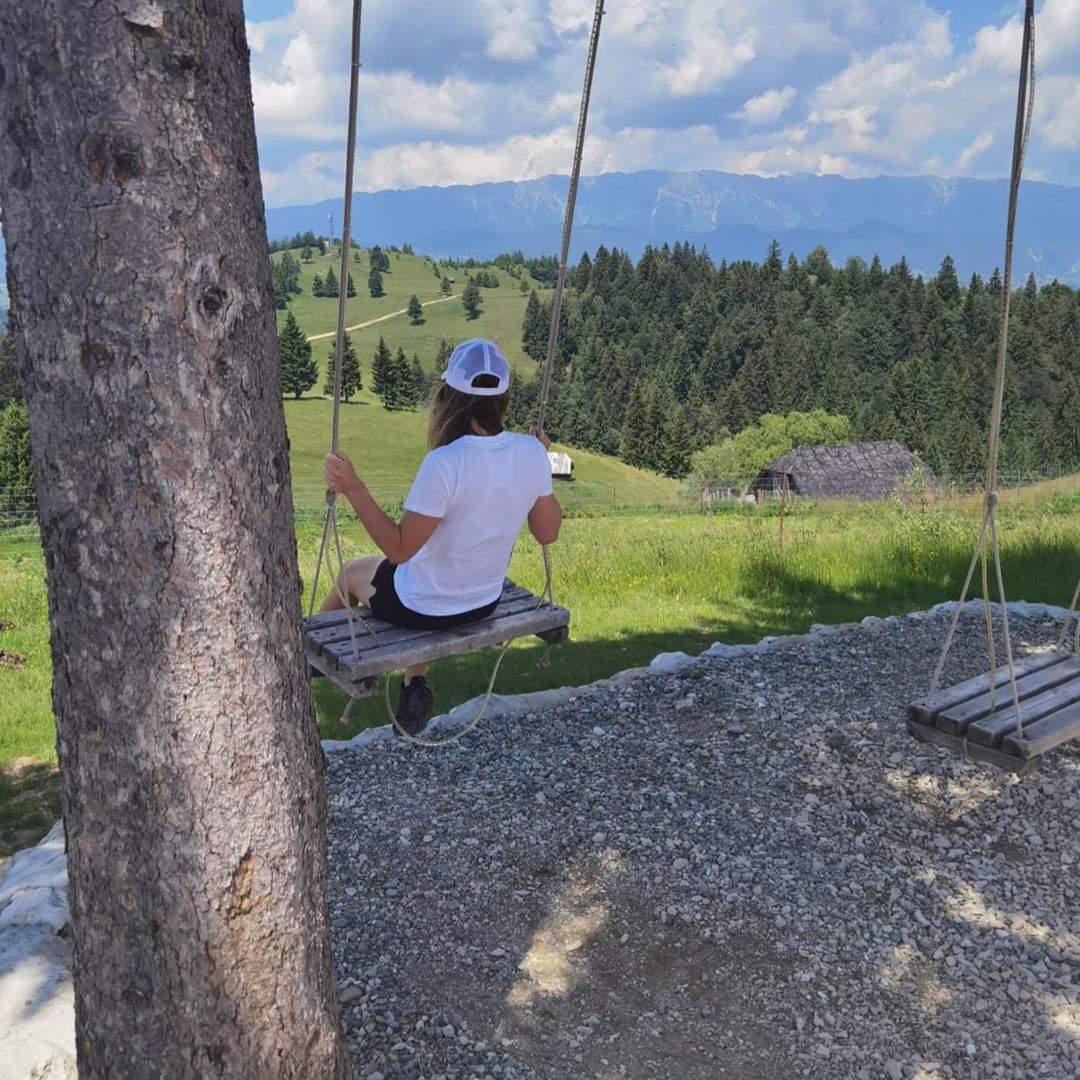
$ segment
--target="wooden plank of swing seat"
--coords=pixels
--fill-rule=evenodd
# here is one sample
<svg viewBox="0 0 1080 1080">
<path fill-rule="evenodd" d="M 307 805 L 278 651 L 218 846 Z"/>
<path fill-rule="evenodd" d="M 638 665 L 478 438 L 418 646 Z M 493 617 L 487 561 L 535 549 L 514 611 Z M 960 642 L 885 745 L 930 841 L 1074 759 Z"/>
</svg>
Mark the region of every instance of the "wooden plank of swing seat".
<svg viewBox="0 0 1080 1080">
<path fill-rule="evenodd" d="M 909 715 L 907 722 L 907 729 L 918 741 L 931 743 L 968 756 L 973 759 L 1000 769 L 1025 776 L 1034 772 L 1040 762 L 1038 757 L 1027 759 L 1006 753 L 1002 750 L 968 742 L 961 736 L 951 735 L 935 727 L 923 724 Z"/>
<path fill-rule="evenodd" d="M 497 608 L 491 615 L 475 623 L 440 631 L 416 631 L 410 636 L 387 645 L 353 654 L 349 646 L 332 646 L 322 651 L 333 659 L 339 671 L 351 679 L 361 679 L 502 643 L 515 638 L 531 635 L 544 635 L 546 640 L 562 640 L 568 634 L 569 611 L 556 605 L 530 606 L 507 613 Z"/>
<path fill-rule="evenodd" d="M 308 654 L 309 663 L 317 673 L 333 682 L 350 697 L 354 699 L 371 696 L 377 693 L 379 688 L 378 680 L 374 678 L 353 681 L 349 679 L 336 669 L 335 665 L 326 658 L 317 655 L 317 651 L 309 649 Z"/>
<path fill-rule="evenodd" d="M 994 687 L 998 687 L 1009 681 L 1008 669 L 999 668 L 996 672 L 989 674 L 984 673 L 953 686 L 939 690 L 923 699 L 909 705 L 909 715 L 918 723 L 933 726 L 938 715 L 951 708 L 981 695 L 988 696 L 992 678 Z M 1032 655 L 1017 662 L 1014 666 L 1018 678 L 1058 662 L 1061 654 L 1050 652 Z"/>
<path fill-rule="evenodd" d="M 965 734 L 970 726 L 1007 710 L 1012 714 L 1014 705 L 1011 681 L 1007 679 L 991 696 L 988 690 L 976 696 L 940 712 L 935 719 L 935 726 L 948 733 L 958 735 Z M 1019 699 L 1024 702 L 1080 676 L 1080 660 L 1070 655 L 1060 654 L 1058 662 L 1018 677 L 1016 688 Z M 997 739 L 981 739 L 977 741 L 996 746 Z"/>
<path fill-rule="evenodd" d="M 1026 731 L 1027 727 L 1080 700 L 1080 663 L 1070 665 L 1072 676 L 1069 680 L 1021 702 L 1019 716 L 1022 727 Z M 983 745 L 1000 746 L 1005 737 L 1016 732 L 1017 715 L 1011 703 L 997 712 L 971 725 L 967 733 L 969 740 Z"/>
<path fill-rule="evenodd" d="M 435 632 L 398 627 L 373 617 L 367 609 L 358 609 L 362 622 L 354 620 L 357 653 L 422 634 Z M 334 646 L 341 646 L 347 651 L 352 652 L 352 637 L 347 619 L 343 617 L 341 622 L 335 625 L 306 631 L 308 643 L 324 649 L 332 656 L 335 651 Z M 525 590 L 517 590 L 513 592 L 506 591 L 500 600 L 498 610 L 503 613 L 510 613 L 539 605 L 539 599 Z"/>
<path fill-rule="evenodd" d="M 355 643 L 346 635 L 344 640 L 321 644 L 311 642 L 329 661 L 344 670 L 354 668 L 363 660 L 377 653 L 411 648 L 421 642 L 435 638 L 442 634 L 451 634 L 463 628 L 454 628 L 443 631 L 404 628 L 375 623 L 375 633 L 368 633 L 363 626 L 357 626 Z M 484 625 L 496 618 L 504 620 L 508 617 L 536 610 L 539 602 L 535 596 L 500 604 L 495 613 L 481 621 Z M 381 625 L 388 628 L 381 631 L 376 628 Z M 367 626 L 372 627 L 372 622 L 365 620 Z"/>
<path fill-rule="evenodd" d="M 565 608 L 541 602 L 539 598 L 507 580 L 498 606 L 491 615 L 475 623 L 446 630 L 419 630 L 397 627 L 374 618 L 364 609 L 359 609 L 367 626 L 356 626 L 356 646 L 354 650 L 345 611 L 341 610 L 314 615 L 305 621 L 305 639 L 309 660 L 314 667 L 348 692 L 355 688 L 357 697 L 369 693 L 378 675 L 412 665 L 479 649 L 515 638 L 534 634 L 551 643 L 566 640 L 569 632 L 569 613 Z"/>
<path fill-rule="evenodd" d="M 1004 738 L 1003 747 L 1007 752 L 1025 760 L 1034 760 L 1063 743 L 1075 739 L 1080 739 L 1080 701 L 1076 701 L 1037 721 L 1024 725 L 1022 738 L 1013 731 Z"/>
</svg>

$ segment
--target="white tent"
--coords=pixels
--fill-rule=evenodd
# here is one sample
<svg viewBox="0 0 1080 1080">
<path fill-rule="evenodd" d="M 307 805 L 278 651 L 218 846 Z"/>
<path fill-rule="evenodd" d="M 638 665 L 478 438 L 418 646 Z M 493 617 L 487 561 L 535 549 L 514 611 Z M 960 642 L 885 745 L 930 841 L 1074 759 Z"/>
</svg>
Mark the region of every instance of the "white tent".
<svg viewBox="0 0 1080 1080">
<path fill-rule="evenodd" d="M 548 451 L 548 457 L 551 469 L 551 473 L 553 477 L 563 479 L 572 479 L 573 463 L 571 457 L 566 452 L 560 452 Z"/>
</svg>

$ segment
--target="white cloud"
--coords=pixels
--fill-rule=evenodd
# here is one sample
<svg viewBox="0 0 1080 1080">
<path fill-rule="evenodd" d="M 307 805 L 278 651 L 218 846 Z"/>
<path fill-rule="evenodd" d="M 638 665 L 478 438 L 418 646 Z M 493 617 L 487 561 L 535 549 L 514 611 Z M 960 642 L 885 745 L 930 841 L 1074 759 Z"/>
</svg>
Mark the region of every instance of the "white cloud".
<svg viewBox="0 0 1080 1080">
<path fill-rule="evenodd" d="M 762 125 L 774 123 L 786 112 L 796 96 L 795 88 L 789 85 L 779 89 L 771 89 L 745 101 L 742 108 L 729 114 L 733 118 L 754 125 Z"/>
<path fill-rule="evenodd" d="M 261 175 L 264 197 L 267 204 L 275 206 L 313 203 L 332 196 L 340 196 L 344 188 L 344 164 L 342 152 L 333 153 L 321 152 L 301 155 L 293 159 L 287 168 L 277 171 L 263 169 Z"/>
<path fill-rule="evenodd" d="M 738 14 L 717 3 L 686 0 L 680 7 L 678 29 L 671 25 L 671 5 L 667 5 L 665 31 L 677 53 L 671 61 L 659 65 L 659 80 L 675 98 L 707 93 L 721 86 L 755 57 L 754 35 L 751 29 L 740 27 Z"/>
<path fill-rule="evenodd" d="M 995 142 L 995 134 L 991 131 L 984 131 L 978 135 L 960 152 L 955 161 L 951 171 L 953 175 L 963 175 L 969 173 L 972 161 Z"/>
<path fill-rule="evenodd" d="M 849 176 L 859 176 L 863 172 L 855 163 L 844 157 L 831 154 L 818 148 L 805 148 L 787 145 L 778 145 L 761 150 L 736 152 L 729 160 L 729 171 L 766 176 L 806 172 L 822 175 L 831 174 Z"/>
<path fill-rule="evenodd" d="M 486 53 L 491 59 L 501 61 L 524 61 L 533 58 L 537 53 L 544 36 L 545 29 L 536 0 L 494 0 L 484 4 L 484 24 L 491 27 L 492 31 L 487 44 Z"/>
<path fill-rule="evenodd" d="M 253 72 L 252 87 L 257 121 L 261 131 L 319 139 L 345 138 L 339 117 L 330 117 L 330 105 L 339 100 L 344 83 L 341 77 L 327 73 L 321 64 L 319 53 L 309 34 L 302 32 L 289 40 L 282 54 L 275 77 Z"/>
<path fill-rule="evenodd" d="M 726 81 L 742 67 L 754 59 L 755 53 L 751 37 L 746 33 L 733 42 L 729 41 L 721 34 L 718 39 L 694 41 L 673 66 L 667 69 L 664 79 L 671 93 L 677 97 L 682 97 L 704 93 L 717 87 Z"/>
<path fill-rule="evenodd" d="M 1080 84 L 1075 80 L 1068 80 L 1065 86 L 1058 83 L 1054 87 L 1056 100 L 1049 107 L 1039 129 L 1046 141 L 1053 147 L 1066 150 L 1080 150 Z"/>
<path fill-rule="evenodd" d="M 560 34 L 568 34 L 591 26 L 595 11 L 595 3 L 591 0 L 549 0 L 549 17 L 554 28 Z"/>
</svg>

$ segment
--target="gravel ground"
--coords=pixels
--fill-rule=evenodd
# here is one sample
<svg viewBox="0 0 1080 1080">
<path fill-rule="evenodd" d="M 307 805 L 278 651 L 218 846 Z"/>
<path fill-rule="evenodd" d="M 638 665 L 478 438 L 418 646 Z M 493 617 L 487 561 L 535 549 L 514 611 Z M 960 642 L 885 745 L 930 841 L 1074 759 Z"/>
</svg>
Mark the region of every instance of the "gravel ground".
<svg viewBox="0 0 1080 1080">
<path fill-rule="evenodd" d="M 329 757 L 331 898 L 336 960 L 347 1036 L 364 1078 L 666 1078 L 1076 1078 L 1080 1068 L 1080 749 L 1060 749 L 1031 777 L 1020 781 L 916 743 L 903 732 L 903 704 L 923 692 L 944 633 L 945 616 L 878 622 L 755 655 L 702 661 L 676 675 L 650 676 L 508 724 L 485 724 L 455 749 L 433 752 L 385 742 Z M 979 619 L 964 617 L 947 676 L 951 682 L 982 669 L 985 650 Z M 1057 627 L 1047 620 L 1016 618 L 1013 633 L 1028 646 L 1052 642 Z"/>
</svg>

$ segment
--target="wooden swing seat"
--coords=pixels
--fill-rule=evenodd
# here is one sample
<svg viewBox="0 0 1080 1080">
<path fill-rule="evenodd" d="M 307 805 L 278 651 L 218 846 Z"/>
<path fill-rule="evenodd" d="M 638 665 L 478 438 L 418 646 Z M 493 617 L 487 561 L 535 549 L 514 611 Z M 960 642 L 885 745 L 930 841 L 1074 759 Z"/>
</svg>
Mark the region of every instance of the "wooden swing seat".
<svg viewBox="0 0 1080 1080">
<path fill-rule="evenodd" d="M 1056 651 L 1030 656 L 1015 663 L 1022 735 L 1018 730 L 1008 666 L 934 693 L 908 707 L 907 729 L 915 738 L 961 752 L 999 768 L 1023 774 L 1033 771 L 1044 753 L 1065 742 L 1080 737 L 1080 657 L 1070 652 Z"/>
<path fill-rule="evenodd" d="M 304 633 L 308 659 L 314 673 L 327 677 L 352 698 L 369 696 L 377 691 L 379 676 L 415 665 L 496 645 L 522 636 L 535 635 L 550 645 L 565 641 L 569 635 L 570 615 L 568 609 L 544 601 L 507 579 L 500 600 L 492 614 L 477 622 L 445 630 L 421 630 L 401 628 L 375 618 L 367 608 L 353 608 L 357 647 L 354 651 L 345 609 L 315 614 L 304 620 Z"/>
</svg>

